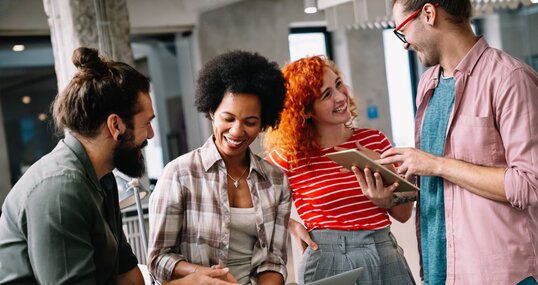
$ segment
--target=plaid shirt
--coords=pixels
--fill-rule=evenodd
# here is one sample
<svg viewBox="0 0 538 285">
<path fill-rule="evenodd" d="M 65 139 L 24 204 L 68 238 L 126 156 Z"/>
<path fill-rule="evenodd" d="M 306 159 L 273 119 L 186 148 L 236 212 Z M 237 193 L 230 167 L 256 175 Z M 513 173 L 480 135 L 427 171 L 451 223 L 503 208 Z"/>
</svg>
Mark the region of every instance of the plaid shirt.
<svg viewBox="0 0 538 285">
<path fill-rule="evenodd" d="M 179 157 L 166 166 L 150 199 L 149 212 L 149 222 L 150 226 L 148 266 L 151 273 L 159 280 L 170 280 L 176 264 L 182 260 L 205 266 L 220 265 L 226 266 L 229 248 L 231 215 L 227 191 L 227 176 L 225 166 L 211 136 L 202 147 Z M 286 264 L 287 258 L 286 250 L 287 228 L 291 204 L 291 197 L 288 180 L 283 172 L 250 151 L 250 167 L 247 179 L 256 216 L 257 240 L 252 253 L 251 284 L 256 284 L 257 274 L 266 271 L 275 271 L 287 278 Z"/>
</svg>

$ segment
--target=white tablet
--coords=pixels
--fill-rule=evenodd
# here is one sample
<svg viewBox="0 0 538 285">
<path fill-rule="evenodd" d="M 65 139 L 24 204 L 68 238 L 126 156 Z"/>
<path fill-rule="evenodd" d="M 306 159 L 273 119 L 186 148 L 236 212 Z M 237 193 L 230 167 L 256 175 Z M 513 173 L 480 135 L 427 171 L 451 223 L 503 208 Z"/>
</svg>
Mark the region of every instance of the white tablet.
<svg viewBox="0 0 538 285">
<path fill-rule="evenodd" d="M 380 164 L 371 159 L 359 151 L 355 149 L 350 149 L 326 154 L 327 157 L 346 168 L 350 170 L 354 165 L 360 169 L 368 168 L 374 172 L 378 172 L 381 176 L 386 185 L 394 184 L 393 183 L 398 181 L 399 185 L 395 192 L 419 191 L 418 187 Z"/>
</svg>

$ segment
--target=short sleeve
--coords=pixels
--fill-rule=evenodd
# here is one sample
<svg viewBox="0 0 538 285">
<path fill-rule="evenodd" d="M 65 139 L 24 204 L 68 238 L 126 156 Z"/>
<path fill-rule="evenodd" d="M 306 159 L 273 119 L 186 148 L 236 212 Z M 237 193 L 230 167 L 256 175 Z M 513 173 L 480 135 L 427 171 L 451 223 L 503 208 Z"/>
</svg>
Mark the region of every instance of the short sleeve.
<svg viewBox="0 0 538 285">
<path fill-rule="evenodd" d="M 121 274 L 126 273 L 136 267 L 138 263 L 138 261 L 131 247 L 127 241 L 125 234 L 121 230 L 121 234 L 119 250 L 119 269 L 118 273 Z"/>
<path fill-rule="evenodd" d="M 50 177 L 40 183 L 28 198 L 26 206 L 22 214 L 26 224 L 26 234 L 28 241 L 28 254 L 37 282 L 43 284 L 96 284 L 95 278 L 94 249 L 89 229 L 94 218 L 93 214 L 88 205 L 91 200 L 85 185 L 70 176 Z"/>
</svg>

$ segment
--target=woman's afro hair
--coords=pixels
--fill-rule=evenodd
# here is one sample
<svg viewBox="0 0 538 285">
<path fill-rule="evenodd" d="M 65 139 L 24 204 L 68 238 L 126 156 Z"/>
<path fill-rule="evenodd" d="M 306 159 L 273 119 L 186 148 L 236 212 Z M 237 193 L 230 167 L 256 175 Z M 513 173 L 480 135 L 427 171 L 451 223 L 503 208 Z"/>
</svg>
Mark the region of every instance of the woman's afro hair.
<svg viewBox="0 0 538 285">
<path fill-rule="evenodd" d="M 275 125 L 283 108 L 286 91 L 286 86 L 284 78 L 276 62 L 270 62 L 264 57 L 259 54 L 245 51 L 236 50 L 222 54 L 210 60 L 204 65 L 199 74 L 196 87 L 196 98 L 195 105 L 198 111 L 205 113 L 209 119 L 211 113 L 215 112 L 226 93 L 238 94 L 242 93 L 255 95 L 259 97 L 261 104 L 261 127 L 263 131 L 269 126 Z"/>
</svg>

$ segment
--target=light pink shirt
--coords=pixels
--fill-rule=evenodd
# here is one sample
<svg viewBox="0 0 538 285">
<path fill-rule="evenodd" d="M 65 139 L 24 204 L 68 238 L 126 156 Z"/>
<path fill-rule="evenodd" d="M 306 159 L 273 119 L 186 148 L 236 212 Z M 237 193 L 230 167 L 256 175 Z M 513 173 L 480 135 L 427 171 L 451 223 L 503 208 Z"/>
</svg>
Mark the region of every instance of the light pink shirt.
<svg viewBox="0 0 538 285">
<path fill-rule="evenodd" d="M 458 65 L 454 75 L 456 81 L 454 109 L 449 120 L 446 136 L 445 157 L 456 159 L 479 165 L 505 168 L 504 187 L 509 204 L 498 202 L 481 197 L 445 180 L 444 188 L 447 258 L 447 284 L 514 284 L 531 275 L 538 279 L 538 74 L 528 66 L 503 52 L 490 47 L 482 37 Z M 426 71 L 420 81 L 417 98 L 416 141 L 418 146 L 422 124 L 429 100 L 439 80 L 440 67 L 436 66 Z"/>
</svg>

